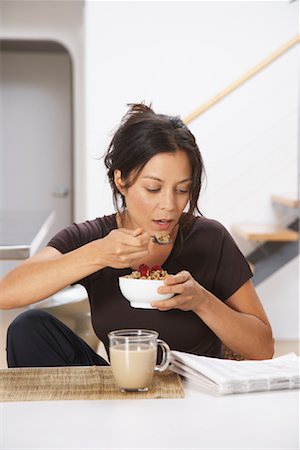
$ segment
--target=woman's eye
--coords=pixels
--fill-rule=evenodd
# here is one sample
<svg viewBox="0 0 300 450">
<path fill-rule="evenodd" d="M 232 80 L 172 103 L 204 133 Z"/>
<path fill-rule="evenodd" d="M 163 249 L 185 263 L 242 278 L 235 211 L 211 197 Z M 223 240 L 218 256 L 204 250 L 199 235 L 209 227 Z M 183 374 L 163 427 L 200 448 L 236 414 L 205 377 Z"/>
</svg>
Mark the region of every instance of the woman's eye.
<svg viewBox="0 0 300 450">
<path fill-rule="evenodd" d="M 158 188 L 146 188 L 147 191 L 152 193 L 159 192 L 160 189 Z"/>
<path fill-rule="evenodd" d="M 189 193 L 189 189 L 177 189 L 177 192 L 181 194 L 185 194 Z"/>
</svg>

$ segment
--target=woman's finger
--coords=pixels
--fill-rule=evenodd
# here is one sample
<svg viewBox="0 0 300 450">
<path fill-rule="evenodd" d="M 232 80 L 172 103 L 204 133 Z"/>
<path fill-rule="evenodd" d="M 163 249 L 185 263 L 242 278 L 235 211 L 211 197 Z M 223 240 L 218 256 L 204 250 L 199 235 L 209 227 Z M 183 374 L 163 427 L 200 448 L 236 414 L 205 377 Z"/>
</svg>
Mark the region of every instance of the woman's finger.
<svg viewBox="0 0 300 450">
<path fill-rule="evenodd" d="M 158 292 L 161 294 L 181 294 L 184 292 L 185 288 L 185 286 L 181 283 L 182 284 L 170 285 L 165 285 L 161 286 L 158 288 Z"/>
<path fill-rule="evenodd" d="M 187 271 L 182 271 L 174 275 L 169 275 L 165 280 L 165 285 L 169 286 L 172 285 L 181 284 L 189 280 L 190 276 L 190 273 Z"/>
<path fill-rule="evenodd" d="M 171 309 L 175 309 L 178 307 L 178 303 L 176 299 L 173 300 L 172 297 L 171 299 L 160 301 L 155 301 L 151 302 L 151 306 L 154 308 L 164 311 Z"/>
<path fill-rule="evenodd" d="M 135 248 L 138 247 L 148 247 L 150 236 L 141 228 L 139 228 L 135 230 L 134 231 L 125 229 L 119 229 L 118 231 L 122 233 L 124 237 L 124 240 L 122 237 L 123 244 L 127 246 Z"/>
<path fill-rule="evenodd" d="M 144 233 L 144 230 L 140 227 L 141 228 L 136 228 L 138 229 L 134 230 L 132 235 L 135 237 L 139 236 Z"/>
</svg>

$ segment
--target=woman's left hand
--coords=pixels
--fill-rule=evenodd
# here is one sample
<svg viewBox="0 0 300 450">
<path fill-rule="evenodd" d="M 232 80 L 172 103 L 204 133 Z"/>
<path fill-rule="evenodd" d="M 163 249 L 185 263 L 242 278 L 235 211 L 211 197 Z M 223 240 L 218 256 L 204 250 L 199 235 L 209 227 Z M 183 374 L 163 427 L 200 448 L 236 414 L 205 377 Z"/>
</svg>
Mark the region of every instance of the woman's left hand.
<svg viewBox="0 0 300 450">
<path fill-rule="evenodd" d="M 197 312 L 205 298 L 204 295 L 205 289 L 198 283 L 194 279 L 188 271 L 182 271 L 174 275 L 169 275 L 164 281 L 164 286 L 162 286 L 158 289 L 158 293 L 165 294 L 171 293 L 176 294 L 171 299 L 152 302 L 151 305 L 161 311 L 166 311 L 172 309 L 179 309 L 185 311 L 192 311 Z"/>
</svg>

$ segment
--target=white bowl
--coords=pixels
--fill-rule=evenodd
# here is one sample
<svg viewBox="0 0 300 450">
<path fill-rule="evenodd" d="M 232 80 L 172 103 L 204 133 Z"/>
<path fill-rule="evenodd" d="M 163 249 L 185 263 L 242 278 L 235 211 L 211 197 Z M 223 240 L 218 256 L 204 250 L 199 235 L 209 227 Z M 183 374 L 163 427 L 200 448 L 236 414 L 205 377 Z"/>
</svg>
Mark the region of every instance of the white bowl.
<svg viewBox="0 0 300 450">
<path fill-rule="evenodd" d="M 120 289 L 124 297 L 129 301 L 131 306 L 135 308 L 140 308 L 155 309 L 150 304 L 152 301 L 165 300 L 169 299 L 175 295 L 173 294 L 161 294 L 157 292 L 157 289 L 164 284 L 164 280 L 158 280 L 136 279 L 131 278 L 119 277 L 119 283 Z"/>
</svg>

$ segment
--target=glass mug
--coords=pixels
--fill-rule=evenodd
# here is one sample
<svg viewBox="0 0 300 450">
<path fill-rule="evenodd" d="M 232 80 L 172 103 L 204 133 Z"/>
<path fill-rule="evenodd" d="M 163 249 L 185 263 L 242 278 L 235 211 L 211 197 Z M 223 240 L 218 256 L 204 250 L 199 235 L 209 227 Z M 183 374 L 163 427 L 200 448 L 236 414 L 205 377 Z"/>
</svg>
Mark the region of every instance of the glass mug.
<svg viewBox="0 0 300 450">
<path fill-rule="evenodd" d="M 112 331 L 108 334 L 109 340 L 109 348 L 110 362 L 113 375 L 117 384 L 123 392 L 143 392 L 148 391 L 153 379 L 154 372 L 161 372 L 168 368 L 170 360 L 170 348 L 163 340 L 159 339 L 156 331 L 141 329 L 124 329 Z M 158 345 L 162 350 L 162 360 L 160 364 L 156 365 Z"/>
</svg>

